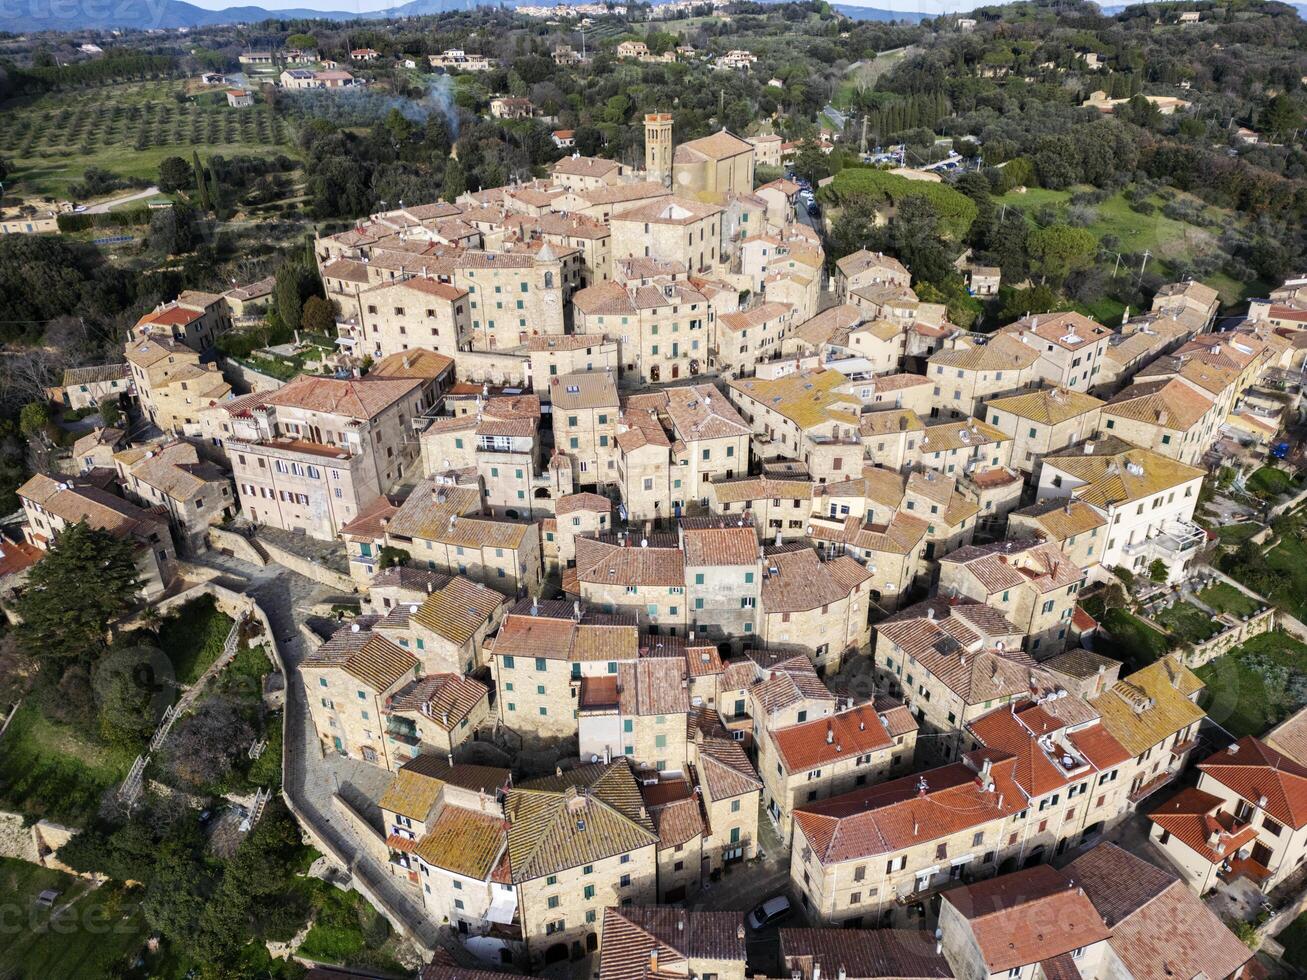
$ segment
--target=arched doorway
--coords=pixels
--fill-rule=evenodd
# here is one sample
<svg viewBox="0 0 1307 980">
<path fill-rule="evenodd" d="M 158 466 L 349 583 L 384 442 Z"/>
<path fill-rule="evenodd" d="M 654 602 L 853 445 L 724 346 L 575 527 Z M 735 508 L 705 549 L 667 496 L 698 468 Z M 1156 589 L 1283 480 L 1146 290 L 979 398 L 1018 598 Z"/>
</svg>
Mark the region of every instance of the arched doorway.
<svg viewBox="0 0 1307 980">
<path fill-rule="evenodd" d="M 546 500 L 551 498 L 551 490 L 547 487 L 540 487 L 535 490 L 534 494 L 534 498 L 540 500 Z"/>
<path fill-rule="evenodd" d="M 598 947 L 598 938 L 596 933 L 590 932 L 592 933 L 587 934 L 585 943 L 587 953 L 592 953 L 596 951 Z"/>
<path fill-rule="evenodd" d="M 655 364 L 650 367 L 650 381 L 657 383 L 660 379 L 660 366 Z"/>
</svg>

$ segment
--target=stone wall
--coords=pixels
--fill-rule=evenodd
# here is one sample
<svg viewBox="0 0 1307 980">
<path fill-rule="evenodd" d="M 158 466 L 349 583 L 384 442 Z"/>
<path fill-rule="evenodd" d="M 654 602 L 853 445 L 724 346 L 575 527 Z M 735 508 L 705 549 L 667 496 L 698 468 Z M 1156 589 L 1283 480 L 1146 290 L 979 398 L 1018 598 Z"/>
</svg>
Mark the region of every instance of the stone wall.
<svg viewBox="0 0 1307 980">
<path fill-rule="evenodd" d="M 258 539 L 258 546 L 266 552 L 270 560 L 294 572 L 319 583 L 346 593 L 356 593 L 361 586 L 347 574 L 338 572 L 282 548 L 265 539 Z"/>
<path fill-rule="evenodd" d="M 390 853 L 385 840 L 377 829 L 369 823 L 365 816 L 337 792 L 331 798 L 332 809 L 341 819 L 347 830 L 354 836 L 368 856 L 384 866 L 390 863 Z"/>
<path fill-rule="evenodd" d="M 1227 625 L 1227 620 L 1234 620 L 1233 616 L 1223 616 L 1214 621 L 1224 626 L 1223 630 L 1215 636 L 1195 646 L 1184 658 L 1185 664 L 1192 668 L 1199 667 L 1217 657 L 1223 655 L 1252 637 L 1269 631 L 1275 626 L 1276 612 L 1275 608 L 1267 607 L 1260 612 Z"/>
<path fill-rule="evenodd" d="M 259 567 L 264 567 L 267 563 L 267 559 L 259 544 L 239 533 L 216 526 L 211 526 L 208 530 L 209 544 L 212 549 L 230 553 L 234 557 Z"/>
<path fill-rule="evenodd" d="M 522 347 L 522 353 L 511 353 L 503 351 L 459 351 L 457 358 L 457 374 L 459 382 L 486 383 L 501 386 L 525 386 L 530 361 Z"/>
</svg>

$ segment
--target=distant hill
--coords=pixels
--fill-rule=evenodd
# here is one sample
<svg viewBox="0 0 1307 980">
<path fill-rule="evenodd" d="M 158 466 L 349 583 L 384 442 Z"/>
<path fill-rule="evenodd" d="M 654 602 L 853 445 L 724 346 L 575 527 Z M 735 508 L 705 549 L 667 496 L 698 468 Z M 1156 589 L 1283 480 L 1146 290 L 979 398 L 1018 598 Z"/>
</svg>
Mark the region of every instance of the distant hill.
<svg viewBox="0 0 1307 980">
<path fill-rule="evenodd" d="M 390 9 L 364 13 L 353 11 L 323 11 L 306 8 L 268 9 L 256 6 L 231 7 L 220 10 L 208 10 L 180 0 L 119 0 L 113 4 L 71 8 L 72 16 L 59 17 L 46 10 L 34 13 L 24 11 L 21 15 L 9 14 L 0 7 L 0 31 L 19 33 L 47 30 L 126 29 L 172 29 L 236 23 L 251 23 L 271 19 L 320 19 L 342 21 L 423 15 L 468 8 L 467 0 L 413 0 Z"/>
<path fill-rule="evenodd" d="M 114 4 L 78 7 L 66 17 L 55 16 L 44 3 L 45 11 L 10 14 L 0 5 L 0 31 L 22 33 L 45 30 L 130 29 L 173 29 L 237 23 L 254 23 L 270 19 L 374 20 L 436 14 L 476 6 L 515 6 L 535 2 L 539 0 L 503 0 L 492 4 L 475 0 L 410 0 L 391 8 L 369 12 L 317 10 L 306 8 L 268 9 L 252 5 L 209 10 L 181 0 L 116 0 Z M 931 15 L 848 4 L 834 4 L 832 8 L 852 19 L 885 21 L 898 20 L 916 23 Z"/>
<path fill-rule="evenodd" d="M 855 20 L 891 21 L 895 20 L 916 23 L 935 15 L 930 14 L 851 5 L 847 4 L 832 4 L 832 9 L 845 16 Z"/>
</svg>

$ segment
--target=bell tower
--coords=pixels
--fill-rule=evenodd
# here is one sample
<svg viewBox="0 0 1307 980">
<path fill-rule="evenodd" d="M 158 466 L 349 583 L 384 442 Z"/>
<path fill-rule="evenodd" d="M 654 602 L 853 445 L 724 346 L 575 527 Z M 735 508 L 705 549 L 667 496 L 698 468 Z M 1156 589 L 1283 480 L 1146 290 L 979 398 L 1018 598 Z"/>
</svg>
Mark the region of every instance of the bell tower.
<svg viewBox="0 0 1307 980">
<path fill-rule="evenodd" d="M 645 131 L 645 167 L 648 180 L 660 182 L 666 186 L 670 184 L 673 152 L 672 137 L 673 118 L 671 113 L 651 113 L 645 115 L 644 121 Z"/>
</svg>

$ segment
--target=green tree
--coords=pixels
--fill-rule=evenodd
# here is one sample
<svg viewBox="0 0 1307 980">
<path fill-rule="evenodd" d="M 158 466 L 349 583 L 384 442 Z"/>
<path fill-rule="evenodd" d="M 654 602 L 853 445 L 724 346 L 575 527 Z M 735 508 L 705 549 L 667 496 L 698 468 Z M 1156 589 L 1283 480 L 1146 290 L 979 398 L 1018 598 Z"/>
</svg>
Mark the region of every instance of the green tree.
<svg viewBox="0 0 1307 980">
<path fill-rule="evenodd" d="M 291 260 L 284 263 L 277 272 L 272 297 L 272 304 L 282 323 L 289 328 L 301 323 L 304 301 L 313 294 L 316 286 L 314 273 L 301 262 L 296 260 Z"/>
<path fill-rule="evenodd" d="M 1164 583 L 1167 579 L 1169 575 L 1169 569 L 1166 563 L 1162 559 L 1158 558 L 1153 561 L 1148 567 L 1149 578 L 1156 583 Z"/>
<path fill-rule="evenodd" d="M 1278 139 L 1285 139 L 1302 126 L 1302 112 L 1298 102 L 1281 92 L 1272 98 L 1262 113 L 1259 122 L 1265 132 Z"/>
<path fill-rule="evenodd" d="M 109 396 L 99 403 L 98 410 L 103 423 L 107 427 L 116 427 L 123 421 L 123 413 L 117 396 Z"/>
<path fill-rule="evenodd" d="M 19 422 L 20 432 L 29 440 L 40 434 L 46 434 L 51 426 L 51 415 L 49 405 L 43 401 L 33 401 L 24 405 L 20 411 Z"/>
<path fill-rule="evenodd" d="M 451 203 L 467 191 L 467 179 L 462 165 L 457 159 L 450 159 L 445 168 L 440 198 Z"/>
<path fill-rule="evenodd" d="M 208 183 L 206 171 L 199 158 L 198 151 L 193 151 L 192 161 L 193 179 L 198 192 L 197 200 L 201 210 L 208 212 L 212 206 L 208 196 Z"/>
<path fill-rule="evenodd" d="M 318 296 L 310 296 L 304 301 L 300 324 L 303 329 L 316 333 L 332 335 L 335 326 L 336 312 L 335 305 L 330 301 Z"/>
<path fill-rule="evenodd" d="M 49 660 L 69 660 L 103 648 L 108 624 L 127 612 L 139 588 L 133 542 L 80 522 L 62 531 L 43 559 L 31 568 L 26 589 L 15 605 L 22 622 L 18 631 L 25 648 L 34 655 Z"/>
<path fill-rule="evenodd" d="M 295 48 L 302 51 L 309 50 L 316 50 L 317 46 L 316 38 L 313 35 L 305 33 L 293 33 L 288 36 L 286 40 L 286 44 L 288 48 Z"/>
<path fill-rule="evenodd" d="M 146 650 L 136 647 L 112 648 L 95 663 L 92 669 L 92 682 L 102 737 L 107 741 L 134 751 L 148 740 L 157 723 L 156 713 L 152 708 L 152 698 L 157 689 L 157 680 L 153 675 L 152 659 Z"/>
<path fill-rule="evenodd" d="M 176 156 L 170 156 L 161 161 L 159 167 L 158 185 L 161 191 L 168 193 L 188 189 L 193 186 L 194 178 L 194 172 L 191 166 L 183 158 Z"/>
<path fill-rule="evenodd" d="M 1027 249 L 1037 268 L 1043 275 L 1060 283 L 1072 270 L 1084 267 L 1093 259 L 1097 245 L 1097 239 L 1087 229 L 1071 227 L 1063 224 L 1055 224 L 1032 230 L 1027 237 Z"/>
</svg>

